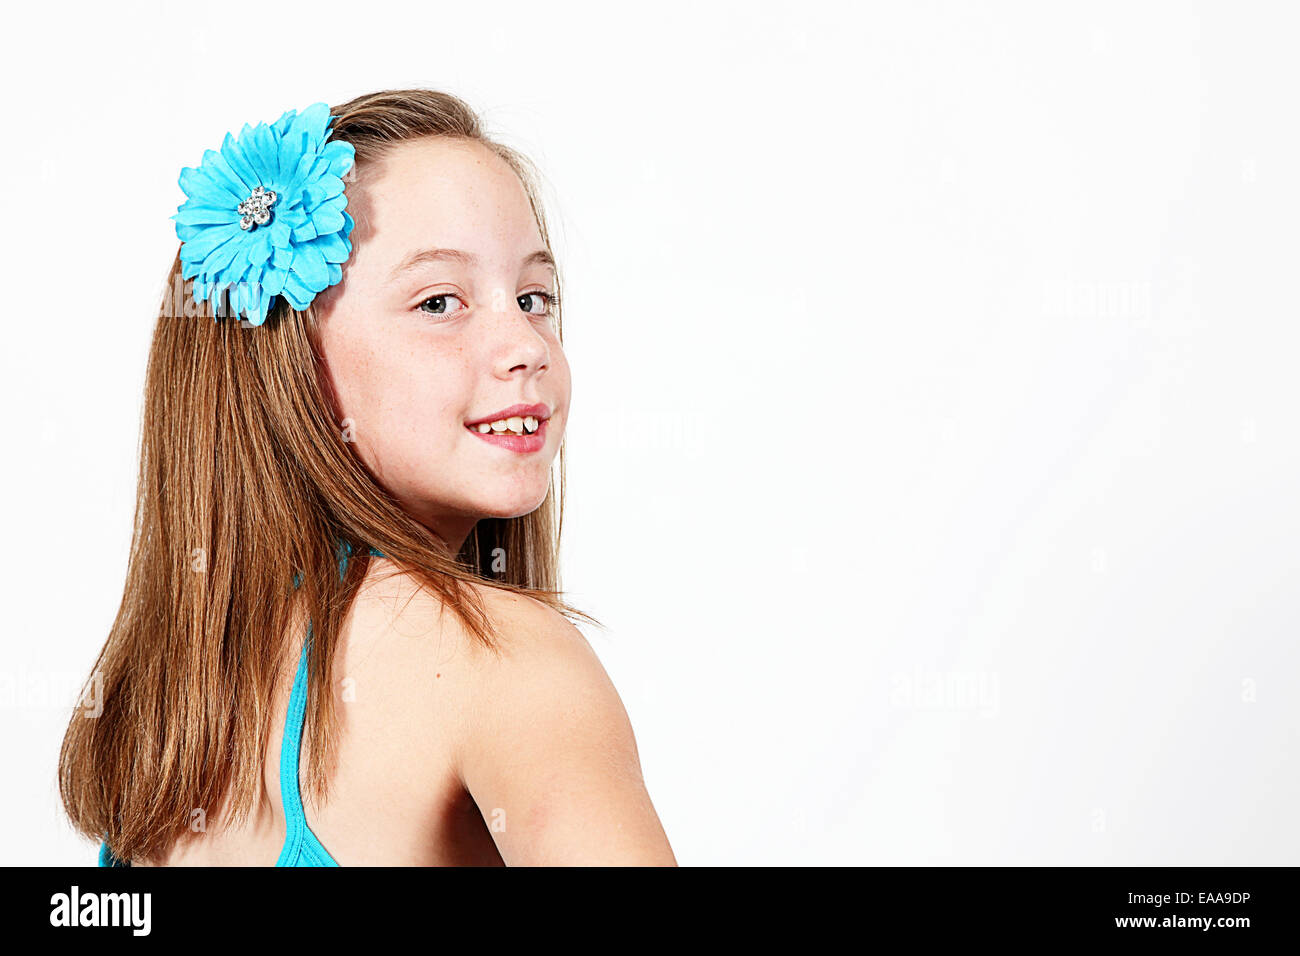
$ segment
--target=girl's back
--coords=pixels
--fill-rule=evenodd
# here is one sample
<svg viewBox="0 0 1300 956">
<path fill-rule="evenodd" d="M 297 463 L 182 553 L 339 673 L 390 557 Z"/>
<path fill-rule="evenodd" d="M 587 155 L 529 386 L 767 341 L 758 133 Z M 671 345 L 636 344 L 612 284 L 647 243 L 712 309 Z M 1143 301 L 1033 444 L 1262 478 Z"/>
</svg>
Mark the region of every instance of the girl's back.
<svg viewBox="0 0 1300 956">
<path fill-rule="evenodd" d="M 229 826 L 218 811 L 195 814 L 195 836 L 173 845 L 164 865 L 271 865 L 282 861 L 293 835 L 287 823 L 304 828 L 303 837 L 316 839 L 331 861 L 340 865 L 499 865 L 503 862 L 483 817 L 456 771 L 455 731 L 464 724 L 464 695 L 472 660 L 483 651 L 466 638 L 453 615 L 439 613 L 436 596 L 418 595 L 407 577 L 378 575 L 388 562 L 372 558 L 372 568 L 341 631 L 337 649 L 339 748 L 327 804 L 314 807 L 295 787 L 283 749 L 289 706 L 306 688 L 298 649 L 284 664 L 262 776 L 264 793 L 256 813 L 240 827 Z M 300 725 L 290 720 L 287 730 L 290 749 L 300 737 Z"/>
</svg>

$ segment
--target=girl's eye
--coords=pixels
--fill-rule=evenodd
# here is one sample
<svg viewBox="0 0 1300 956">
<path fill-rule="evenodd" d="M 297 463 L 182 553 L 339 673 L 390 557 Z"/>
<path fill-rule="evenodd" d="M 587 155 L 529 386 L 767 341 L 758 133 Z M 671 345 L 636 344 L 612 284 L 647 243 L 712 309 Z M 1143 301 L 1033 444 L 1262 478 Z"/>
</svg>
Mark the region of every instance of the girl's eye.
<svg viewBox="0 0 1300 956">
<path fill-rule="evenodd" d="M 436 315 L 448 314 L 452 311 L 448 306 L 448 300 L 454 300 L 464 305 L 463 301 L 456 295 L 449 293 L 440 293 L 424 300 L 416 307 L 427 314 Z M 430 309 L 424 308 L 432 304 Z"/>
<path fill-rule="evenodd" d="M 536 315 L 554 315 L 559 296 L 550 293 L 539 291 L 534 291 L 519 296 L 518 301 L 523 311 Z M 536 309 L 537 302 L 540 298 L 543 307 L 540 311 Z"/>
</svg>

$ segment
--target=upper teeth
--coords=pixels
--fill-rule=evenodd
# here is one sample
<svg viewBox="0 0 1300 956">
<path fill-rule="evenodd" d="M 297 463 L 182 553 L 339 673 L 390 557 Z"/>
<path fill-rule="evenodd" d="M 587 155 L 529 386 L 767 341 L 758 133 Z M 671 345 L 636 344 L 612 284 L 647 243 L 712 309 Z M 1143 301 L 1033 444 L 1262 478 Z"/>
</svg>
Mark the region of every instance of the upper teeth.
<svg viewBox="0 0 1300 956">
<path fill-rule="evenodd" d="M 533 433 L 538 429 L 539 423 L 537 418 L 532 416 L 523 417 L 514 416 L 490 422 L 484 422 L 474 426 L 479 433 L 486 433 L 490 431 L 500 433 L 508 430 L 516 434 Z"/>
</svg>

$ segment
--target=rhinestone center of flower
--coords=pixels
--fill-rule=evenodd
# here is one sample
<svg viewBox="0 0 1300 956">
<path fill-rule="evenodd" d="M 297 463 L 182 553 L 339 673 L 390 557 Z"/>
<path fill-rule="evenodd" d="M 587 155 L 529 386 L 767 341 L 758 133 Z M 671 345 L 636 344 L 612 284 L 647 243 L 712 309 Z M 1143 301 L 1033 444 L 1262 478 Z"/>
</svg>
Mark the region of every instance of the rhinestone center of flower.
<svg viewBox="0 0 1300 956">
<path fill-rule="evenodd" d="M 277 195 L 274 191 L 266 190 L 258 184 L 247 199 L 238 204 L 237 211 L 241 214 L 240 226 L 242 230 L 248 230 L 257 226 L 267 224 L 271 218 L 271 206 L 275 203 Z"/>
</svg>

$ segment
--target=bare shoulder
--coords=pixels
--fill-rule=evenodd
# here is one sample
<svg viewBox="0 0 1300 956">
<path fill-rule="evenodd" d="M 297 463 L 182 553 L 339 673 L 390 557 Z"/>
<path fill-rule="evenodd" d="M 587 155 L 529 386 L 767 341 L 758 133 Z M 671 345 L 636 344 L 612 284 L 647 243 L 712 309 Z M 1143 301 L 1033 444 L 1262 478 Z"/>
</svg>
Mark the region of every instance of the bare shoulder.
<svg viewBox="0 0 1300 956">
<path fill-rule="evenodd" d="M 645 785 L 633 729 L 621 699 L 593 648 L 579 629 L 551 606 L 529 597 L 498 590 L 484 597 L 503 636 L 501 654 L 483 659 L 473 675 L 473 704 L 458 757 L 461 779 L 487 817 L 491 813 L 497 849 L 508 863 L 531 865 L 672 865 L 676 861 Z"/>
<path fill-rule="evenodd" d="M 497 653 L 477 656 L 474 677 L 479 703 L 475 715 L 487 729 L 501 729 L 517 721 L 556 715 L 606 737 L 611 744 L 620 741 L 635 760 L 635 744 L 630 723 L 617 692 L 604 667 L 585 635 L 558 610 L 533 597 L 487 586 L 482 591 L 484 603 L 500 637 Z"/>
<path fill-rule="evenodd" d="M 415 575 L 383 559 L 375 559 L 353 607 L 351 629 L 365 654 L 388 658 L 394 667 L 416 671 L 437 681 L 436 690 L 447 705 L 461 709 L 454 717 L 460 723 L 493 721 L 513 708 L 531 709 L 546 700 L 563 701 L 570 710 L 583 704 L 603 709 L 602 717 L 631 735 L 620 700 L 598 657 L 584 635 L 563 614 L 541 600 L 484 582 L 466 582 L 465 593 L 483 608 L 496 639 L 493 649 L 485 646 L 444 598 L 424 586 Z"/>
<path fill-rule="evenodd" d="M 496 653 L 485 647 L 441 596 L 427 589 L 414 574 L 396 567 L 388 559 L 372 558 L 372 567 L 357 596 L 355 613 L 373 624 L 380 623 L 406 636 L 438 639 L 449 654 L 462 658 L 462 664 L 482 676 L 509 671 L 511 662 L 544 659 L 557 655 L 599 665 L 599 659 L 582 633 L 558 611 L 540 600 L 483 582 L 465 582 L 465 594 L 483 607 L 499 639 Z"/>
<path fill-rule="evenodd" d="M 416 673 L 424 687 L 435 687 L 436 705 L 431 712 L 451 747 L 450 768 L 488 821 L 499 852 L 508 863 L 578 863 L 673 864 L 672 852 L 645 787 L 631 724 L 617 691 L 588 640 L 563 614 L 540 600 L 486 583 L 467 585 L 481 604 L 497 637 L 495 651 L 485 648 L 459 616 L 413 577 L 389 569 L 364 586 L 357 603 L 365 608 L 387 607 L 389 633 L 413 638 L 421 658 L 396 666 L 408 681 Z"/>
<path fill-rule="evenodd" d="M 598 657 L 584 635 L 568 618 L 551 606 L 531 596 L 485 585 L 477 590 L 500 636 L 499 654 L 484 661 L 483 673 L 485 677 L 508 677 L 525 665 L 561 665 L 593 673 L 593 668 L 605 674 Z"/>
</svg>

